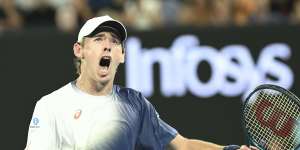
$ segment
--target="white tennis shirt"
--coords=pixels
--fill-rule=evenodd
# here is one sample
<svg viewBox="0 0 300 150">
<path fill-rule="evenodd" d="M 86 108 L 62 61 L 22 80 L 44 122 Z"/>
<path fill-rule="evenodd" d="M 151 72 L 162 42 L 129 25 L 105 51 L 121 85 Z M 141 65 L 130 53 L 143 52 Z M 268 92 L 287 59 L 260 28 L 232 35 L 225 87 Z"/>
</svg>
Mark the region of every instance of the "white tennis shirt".
<svg viewBox="0 0 300 150">
<path fill-rule="evenodd" d="M 27 150 L 113 150 L 156 149 L 163 149 L 175 136 L 178 132 L 160 119 L 152 105 L 139 93 L 131 89 L 114 86 L 112 93 L 106 96 L 96 96 L 90 95 L 81 91 L 76 87 L 74 82 L 72 82 L 44 97 L 36 103 L 35 109 L 30 124 L 28 133 L 27 146 Z"/>
</svg>

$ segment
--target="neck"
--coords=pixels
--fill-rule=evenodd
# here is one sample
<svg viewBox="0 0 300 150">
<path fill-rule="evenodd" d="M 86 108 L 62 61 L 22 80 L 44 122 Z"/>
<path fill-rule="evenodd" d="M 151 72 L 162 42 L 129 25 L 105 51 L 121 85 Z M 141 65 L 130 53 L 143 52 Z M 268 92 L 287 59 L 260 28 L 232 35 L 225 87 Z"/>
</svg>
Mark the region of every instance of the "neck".
<svg viewBox="0 0 300 150">
<path fill-rule="evenodd" d="M 92 80 L 87 79 L 82 77 L 83 76 L 79 76 L 76 81 L 76 86 L 81 90 L 89 94 L 97 96 L 104 96 L 110 94 L 112 91 L 113 84 L 112 80 L 108 82 L 104 83 L 99 82 Z"/>
</svg>

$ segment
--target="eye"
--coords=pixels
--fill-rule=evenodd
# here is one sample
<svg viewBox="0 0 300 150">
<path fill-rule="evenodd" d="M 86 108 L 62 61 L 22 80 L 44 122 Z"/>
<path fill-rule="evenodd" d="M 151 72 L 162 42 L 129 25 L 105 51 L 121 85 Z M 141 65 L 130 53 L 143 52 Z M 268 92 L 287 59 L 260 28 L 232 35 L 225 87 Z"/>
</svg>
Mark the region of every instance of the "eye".
<svg viewBox="0 0 300 150">
<path fill-rule="evenodd" d="M 97 37 L 93 40 L 96 41 L 103 41 L 105 39 L 102 37 Z"/>
<path fill-rule="evenodd" d="M 119 39 L 115 38 L 113 38 L 112 41 L 112 43 L 116 45 L 120 45 L 121 43 Z"/>
</svg>

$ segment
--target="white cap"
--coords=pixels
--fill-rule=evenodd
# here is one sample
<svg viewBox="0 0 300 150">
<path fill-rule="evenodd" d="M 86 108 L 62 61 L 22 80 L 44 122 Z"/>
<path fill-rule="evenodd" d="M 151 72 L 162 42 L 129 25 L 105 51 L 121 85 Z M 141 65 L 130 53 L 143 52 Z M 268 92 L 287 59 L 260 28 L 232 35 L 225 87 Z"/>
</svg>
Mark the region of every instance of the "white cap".
<svg viewBox="0 0 300 150">
<path fill-rule="evenodd" d="M 86 22 L 82 27 L 79 32 L 77 42 L 81 43 L 84 37 L 89 35 L 93 33 L 98 27 L 102 27 L 98 29 L 107 30 L 109 30 L 108 29 L 112 31 L 117 32 L 117 35 L 120 36 L 121 41 L 123 42 L 127 37 L 127 32 L 125 26 L 120 22 L 114 19 L 107 15 L 104 16 L 96 17 L 95 17 L 88 20 Z"/>
</svg>

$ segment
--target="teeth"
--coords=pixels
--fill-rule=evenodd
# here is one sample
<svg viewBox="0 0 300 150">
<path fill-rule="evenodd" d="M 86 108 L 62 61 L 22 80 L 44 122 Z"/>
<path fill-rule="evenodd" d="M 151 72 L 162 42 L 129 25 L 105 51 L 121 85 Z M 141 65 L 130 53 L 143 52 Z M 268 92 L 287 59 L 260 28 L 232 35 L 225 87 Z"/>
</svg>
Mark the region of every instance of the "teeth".
<svg viewBox="0 0 300 150">
<path fill-rule="evenodd" d="M 110 67 L 106 66 L 100 66 L 101 69 L 108 69 Z"/>
</svg>

